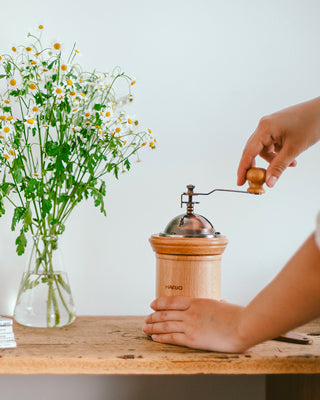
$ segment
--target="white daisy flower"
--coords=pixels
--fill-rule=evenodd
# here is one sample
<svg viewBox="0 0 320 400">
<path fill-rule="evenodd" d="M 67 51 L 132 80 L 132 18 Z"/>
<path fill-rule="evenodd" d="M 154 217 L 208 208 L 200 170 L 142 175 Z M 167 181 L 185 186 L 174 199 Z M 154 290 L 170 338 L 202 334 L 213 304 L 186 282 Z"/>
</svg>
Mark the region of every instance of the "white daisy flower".
<svg viewBox="0 0 320 400">
<path fill-rule="evenodd" d="M 39 107 L 36 105 L 32 106 L 29 110 L 30 111 L 32 116 L 35 117 L 38 115 L 39 115 L 40 111 L 41 111 Z"/>
<path fill-rule="evenodd" d="M 52 46 L 53 51 L 57 53 L 60 53 L 62 48 L 62 45 L 60 41 L 53 41 Z"/>
<path fill-rule="evenodd" d="M 30 114 L 30 115 L 25 116 L 24 124 L 26 128 L 30 128 L 35 127 L 36 123 L 36 118 L 35 120 L 34 115 Z"/>
</svg>

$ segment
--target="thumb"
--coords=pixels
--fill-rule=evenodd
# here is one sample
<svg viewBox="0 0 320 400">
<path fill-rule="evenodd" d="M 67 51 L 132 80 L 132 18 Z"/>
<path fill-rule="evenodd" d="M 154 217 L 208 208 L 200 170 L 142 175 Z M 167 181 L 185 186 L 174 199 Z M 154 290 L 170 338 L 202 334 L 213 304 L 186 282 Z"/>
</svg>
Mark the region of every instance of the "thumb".
<svg viewBox="0 0 320 400">
<path fill-rule="evenodd" d="M 285 169 L 294 161 L 294 157 L 289 156 L 285 149 L 283 148 L 273 159 L 270 163 L 266 173 L 266 183 L 269 188 L 273 187 Z"/>
</svg>

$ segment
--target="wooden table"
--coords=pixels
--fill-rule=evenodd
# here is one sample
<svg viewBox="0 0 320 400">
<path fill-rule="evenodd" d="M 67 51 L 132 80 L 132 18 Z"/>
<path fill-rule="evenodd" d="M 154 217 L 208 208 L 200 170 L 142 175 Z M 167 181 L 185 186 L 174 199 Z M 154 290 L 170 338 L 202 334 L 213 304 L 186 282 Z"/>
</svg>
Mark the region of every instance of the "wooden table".
<svg viewBox="0 0 320 400">
<path fill-rule="evenodd" d="M 118 375 L 213 374 L 235 375 L 248 374 L 252 375 L 267 374 L 267 399 L 320 399 L 320 321 L 314 321 L 296 330 L 311 335 L 314 341 L 313 345 L 300 345 L 274 341 L 270 341 L 257 345 L 244 354 L 235 354 L 219 353 L 195 350 L 177 346 L 154 343 L 142 331 L 143 317 L 80 317 L 71 325 L 63 328 L 49 329 L 27 328 L 14 323 L 14 331 L 18 347 L 13 349 L 0 350 L 0 373 L 5 374 L 95 374 Z"/>
</svg>

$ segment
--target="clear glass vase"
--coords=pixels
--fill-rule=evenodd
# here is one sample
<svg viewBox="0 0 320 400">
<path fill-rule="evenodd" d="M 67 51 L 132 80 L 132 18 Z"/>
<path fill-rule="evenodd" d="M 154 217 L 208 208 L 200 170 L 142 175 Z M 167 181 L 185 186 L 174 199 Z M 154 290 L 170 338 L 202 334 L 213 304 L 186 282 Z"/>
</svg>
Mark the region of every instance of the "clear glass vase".
<svg viewBox="0 0 320 400">
<path fill-rule="evenodd" d="M 14 311 L 14 317 L 17 322 L 23 325 L 33 327 L 59 327 L 67 325 L 73 322 L 76 316 L 74 303 L 67 275 L 63 267 L 61 256 L 58 246 L 58 238 L 56 235 L 52 236 L 45 236 L 37 235 L 33 237 L 33 244 L 27 268 L 22 277 Z"/>
</svg>

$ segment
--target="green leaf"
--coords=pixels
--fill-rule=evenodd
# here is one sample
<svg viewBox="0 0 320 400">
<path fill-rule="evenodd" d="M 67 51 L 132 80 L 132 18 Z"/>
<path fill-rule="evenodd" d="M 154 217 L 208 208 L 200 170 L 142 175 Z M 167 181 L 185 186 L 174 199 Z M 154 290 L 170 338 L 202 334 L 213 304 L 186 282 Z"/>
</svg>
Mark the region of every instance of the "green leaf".
<svg viewBox="0 0 320 400">
<path fill-rule="evenodd" d="M 0 184 L 0 189 L 2 192 L 2 193 L 4 196 L 9 195 L 11 190 L 15 187 L 14 184 L 7 182 L 6 182 L 1 185 Z"/>
<path fill-rule="evenodd" d="M 42 217 L 44 217 L 48 214 L 49 214 L 52 207 L 52 201 L 49 199 L 42 199 L 42 214 L 41 212 Z"/>
<path fill-rule="evenodd" d="M 4 205 L 3 198 L 0 198 L 0 217 L 1 217 L 5 214 L 5 210 Z"/>
<path fill-rule="evenodd" d="M 16 169 L 13 173 L 14 180 L 18 183 L 21 183 L 22 181 L 23 176 L 22 175 L 22 170 L 20 169 Z"/>
<path fill-rule="evenodd" d="M 25 251 L 25 249 L 27 245 L 27 240 L 23 230 L 21 230 L 20 234 L 17 238 L 15 244 L 16 242 L 17 247 L 16 250 L 18 255 L 22 255 Z"/>
<path fill-rule="evenodd" d="M 26 197 L 35 197 L 35 193 L 37 192 L 39 186 L 39 182 L 36 179 L 32 178 L 33 179 L 30 179 L 24 191 Z"/>
<path fill-rule="evenodd" d="M 25 211 L 25 208 L 23 207 L 16 207 L 14 211 L 13 217 L 12 219 L 11 230 L 14 231 L 16 227 L 16 225 L 21 219 Z"/>
<path fill-rule="evenodd" d="M 0 79 L 4 78 L 8 75 L 3 74 L 1 76 L 0 74 Z"/>
<path fill-rule="evenodd" d="M 55 59 L 54 61 L 53 61 L 48 65 L 48 69 L 51 70 L 53 66 L 56 61 Z"/>
<path fill-rule="evenodd" d="M 95 104 L 93 108 L 95 110 L 100 111 L 102 107 L 101 104 Z"/>
<path fill-rule="evenodd" d="M 7 63 L 5 67 L 5 70 L 8 75 L 11 70 L 11 64 L 9 63 Z"/>
<path fill-rule="evenodd" d="M 23 221 L 23 229 L 26 233 L 28 230 L 30 225 L 31 227 L 32 223 L 32 213 L 30 207 L 30 203 L 29 201 L 26 205 L 26 208 L 24 212 L 22 217 Z"/>
<path fill-rule="evenodd" d="M 45 150 L 47 155 L 50 156 L 54 157 L 55 156 L 59 153 L 59 143 L 54 141 L 48 141 L 45 145 Z"/>
</svg>

